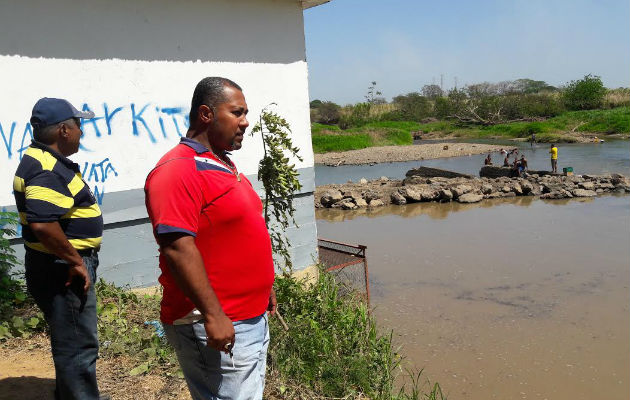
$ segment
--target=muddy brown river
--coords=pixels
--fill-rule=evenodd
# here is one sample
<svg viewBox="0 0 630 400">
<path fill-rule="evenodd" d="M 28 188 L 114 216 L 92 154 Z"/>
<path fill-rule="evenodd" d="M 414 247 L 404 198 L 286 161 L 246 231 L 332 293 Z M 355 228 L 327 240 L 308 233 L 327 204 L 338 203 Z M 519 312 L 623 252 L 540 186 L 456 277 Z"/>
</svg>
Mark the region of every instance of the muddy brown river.
<svg viewBox="0 0 630 400">
<path fill-rule="evenodd" d="M 426 378 L 439 382 L 450 400 L 469 399 L 628 400 L 630 396 L 630 196 L 607 196 L 588 200 L 544 201 L 531 198 L 488 201 L 472 205 L 424 203 L 382 208 L 373 212 L 363 211 L 317 210 L 318 236 L 333 240 L 367 245 L 374 313 L 382 328 L 393 329 L 396 344 L 400 346 L 407 366 L 424 369 Z"/>
</svg>

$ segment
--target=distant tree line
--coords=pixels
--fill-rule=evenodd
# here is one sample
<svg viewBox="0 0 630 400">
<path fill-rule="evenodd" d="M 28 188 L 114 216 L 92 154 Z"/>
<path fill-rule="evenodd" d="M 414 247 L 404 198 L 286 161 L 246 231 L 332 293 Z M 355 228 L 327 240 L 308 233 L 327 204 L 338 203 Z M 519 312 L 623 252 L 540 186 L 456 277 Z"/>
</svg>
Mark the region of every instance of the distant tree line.
<svg viewBox="0 0 630 400">
<path fill-rule="evenodd" d="M 376 82 L 371 82 L 364 102 L 343 107 L 330 101 L 315 100 L 311 102 L 311 121 L 323 124 L 337 124 L 343 129 L 364 124 L 375 120 L 406 121 L 421 121 L 430 119 L 453 120 L 463 124 L 488 125 L 517 121 L 534 121 L 552 117 L 567 111 L 606 108 L 630 104 L 630 89 L 623 88 L 610 90 L 605 88 L 599 76 L 587 75 L 581 79 L 572 81 L 563 87 L 558 88 L 541 81 L 529 79 L 520 79 L 495 83 L 484 82 L 444 91 L 436 84 L 422 86 L 420 91 L 395 96 L 391 103 L 387 103 L 376 88 Z"/>
</svg>

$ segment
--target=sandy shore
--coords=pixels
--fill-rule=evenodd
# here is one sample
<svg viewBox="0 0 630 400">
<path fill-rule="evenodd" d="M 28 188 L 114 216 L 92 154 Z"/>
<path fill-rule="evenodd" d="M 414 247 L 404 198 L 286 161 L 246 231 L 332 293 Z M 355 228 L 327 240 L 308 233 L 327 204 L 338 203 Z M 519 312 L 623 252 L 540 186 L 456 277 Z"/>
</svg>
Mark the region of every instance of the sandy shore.
<svg viewBox="0 0 630 400">
<path fill-rule="evenodd" d="M 440 158 L 462 156 L 499 151 L 503 146 L 468 143 L 432 143 L 425 144 L 402 146 L 394 146 L 372 147 L 364 149 L 320 154 L 315 154 L 315 163 L 328 165 L 330 166 L 368 164 L 390 162 L 398 162 Z"/>
</svg>

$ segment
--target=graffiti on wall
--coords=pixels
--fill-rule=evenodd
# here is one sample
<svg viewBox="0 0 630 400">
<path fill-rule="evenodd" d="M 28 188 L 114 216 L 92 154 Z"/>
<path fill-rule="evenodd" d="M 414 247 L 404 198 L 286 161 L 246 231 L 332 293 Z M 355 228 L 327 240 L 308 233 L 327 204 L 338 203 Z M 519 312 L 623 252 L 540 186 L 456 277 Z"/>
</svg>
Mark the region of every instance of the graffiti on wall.
<svg viewBox="0 0 630 400">
<path fill-rule="evenodd" d="M 184 135 L 189 125 L 188 115 L 182 107 L 164 107 L 151 103 L 131 103 L 124 105 L 112 105 L 105 103 L 98 107 L 93 107 L 85 102 L 80 108 L 84 111 L 94 111 L 95 117 L 89 120 L 84 120 L 82 126 L 83 136 L 81 140 L 80 151 L 77 155 L 84 179 L 90 186 L 99 203 L 102 204 L 105 196 L 107 183 L 122 176 L 116 167 L 115 151 L 111 149 L 129 145 L 129 139 L 134 139 L 134 146 L 154 145 L 166 141 L 173 142 Z M 0 134 L 3 146 L 0 152 L 0 162 L 7 162 L 16 167 L 33 138 L 33 129 L 29 122 L 0 120 Z"/>
<path fill-rule="evenodd" d="M 94 109 L 86 103 L 82 106 L 82 111 L 92 111 L 96 114 L 95 118 L 83 122 L 84 139 L 97 139 L 112 136 L 130 134 L 137 137 L 144 137 L 150 143 L 157 144 L 158 138 L 167 139 L 175 136 L 182 137 L 189 124 L 188 116 L 181 107 L 160 107 L 150 103 L 139 105 L 132 103 L 125 106 L 110 107 L 107 103 L 103 103 L 101 109 Z M 29 122 L 21 124 L 17 121 L 0 121 L 0 133 L 4 146 L 4 154 L 9 161 L 15 157 L 21 159 L 24 152 L 28 147 L 33 136 L 33 131 Z M 82 150 L 93 151 L 88 146 L 83 145 Z M 122 120 L 116 126 L 115 131 L 113 127 L 115 120 Z"/>
</svg>

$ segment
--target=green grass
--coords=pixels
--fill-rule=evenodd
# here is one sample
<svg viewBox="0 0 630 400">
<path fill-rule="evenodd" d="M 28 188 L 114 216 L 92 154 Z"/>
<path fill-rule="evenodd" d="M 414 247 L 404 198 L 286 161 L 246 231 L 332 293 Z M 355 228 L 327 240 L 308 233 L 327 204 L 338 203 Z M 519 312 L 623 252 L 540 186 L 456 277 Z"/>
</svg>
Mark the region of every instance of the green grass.
<svg viewBox="0 0 630 400">
<path fill-rule="evenodd" d="M 367 134 L 344 134 L 340 135 L 320 134 L 313 134 L 312 139 L 313 149 L 315 153 L 319 153 L 343 151 L 366 148 L 372 146 L 372 138 Z"/>
<path fill-rule="evenodd" d="M 630 107 L 625 106 L 609 109 L 567 112 L 544 121 L 526 122 L 516 122 L 489 126 L 463 125 L 451 120 L 433 122 L 424 124 L 411 121 L 383 121 L 371 122 L 359 127 L 341 130 L 336 126 L 313 124 L 313 146 L 316 153 L 357 149 L 374 146 L 395 145 L 407 145 L 413 142 L 410 132 L 419 131 L 427 133 L 436 132 L 445 136 L 452 135 L 459 138 L 476 139 L 509 138 L 507 139 L 528 138 L 534 133 L 538 142 L 575 142 L 578 135 L 584 133 L 603 135 L 614 134 L 630 135 Z"/>
<path fill-rule="evenodd" d="M 619 107 L 608 110 L 595 110 L 568 112 L 557 117 L 550 119 L 553 123 L 555 119 L 559 124 L 563 122 L 572 129 L 579 124 L 577 131 L 586 132 L 607 134 L 622 133 L 630 133 L 630 107 Z"/>
<path fill-rule="evenodd" d="M 327 132 L 325 131 L 332 132 L 341 132 L 341 129 L 336 125 L 328 125 L 317 123 L 312 123 L 311 126 L 311 132 L 313 135 L 323 133 Z"/>
<path fill-rule="evenodd" d="M 400 145 L 407 145 L 413 142 L 411 132 L 419 129 L 420 123 L 405 121 L 379 121 L 369 123 L 360 127 L 356 127 L 345 130 L 341 130 L 336 126 L 323 125 L 315 123 L 311 126 L 313 148 L 315 153 L 335 152 L 359 149 L 375 146 Z"/>
<path fill-rule="evenodd" d="M 571 136 L 571 131 L 605 134 L 630 133 L 630 107 L 620 107 L 608 110 L 594 110 L 567 112 L 555 117 L 539 122 L 517 122 L 478 128 L 477 137 L 490 137 L 497 136 L 515 138 L 529 137 L 534 132 L 538 141 L 576 141 Z M 473 128 L 472 133 L 476 133 Z"/>
</svg>

